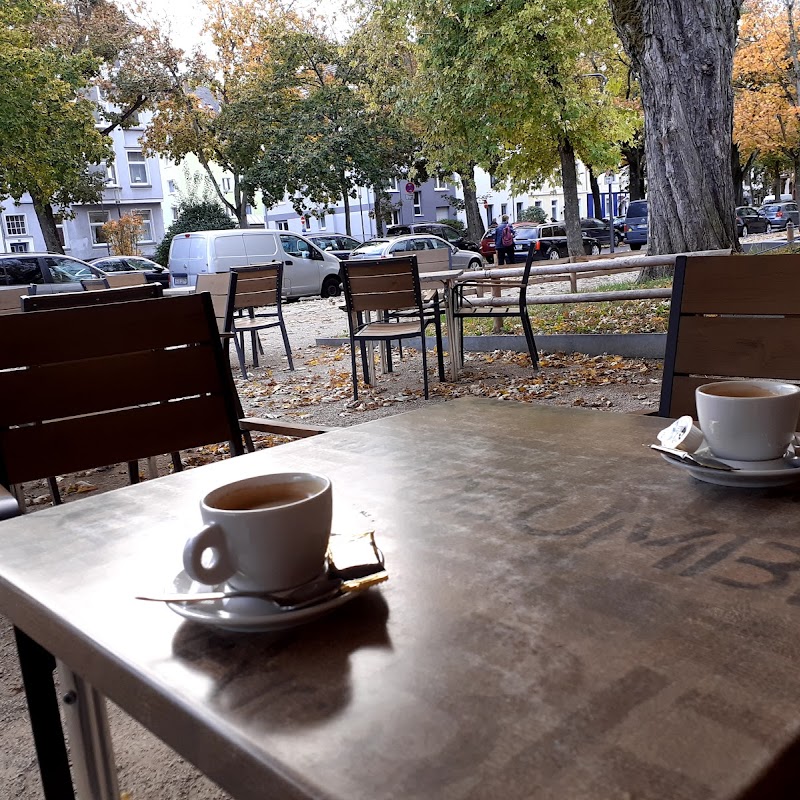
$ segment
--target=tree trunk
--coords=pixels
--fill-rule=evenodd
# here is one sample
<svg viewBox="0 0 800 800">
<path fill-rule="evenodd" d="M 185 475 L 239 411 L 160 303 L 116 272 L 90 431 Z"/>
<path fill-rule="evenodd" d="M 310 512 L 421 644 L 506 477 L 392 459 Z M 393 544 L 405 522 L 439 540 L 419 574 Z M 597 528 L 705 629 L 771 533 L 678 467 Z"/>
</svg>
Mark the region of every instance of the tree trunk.
<svg viewBox="0 0 800 800">
<path fill-rule="evenodd" d="M 644 0 L 610 0 L 615 26 L 639 76 L 645 119 L 645 150 L 648 174 L 649 218 L 649 252 L 655 254 L 712 250 L 737 246 L 731 161 L 733 96 L 731 76 L 740 0 L 728 0 L 699 4 L 693 0 L 665 0 L 655 3 Z"/>
<path fill-rule="evenodd" d="M 250 226 L 247 217 L 247 199 L 242 190 L 238 175 L 234 174 L 233 181 L 234 203 L 235 212 L 239 223 L 239 228 L 246 229 Z"/>
<path fill-rule="evenodd" d="M 352 236 L 351 230 L 350 207 L 350 198 L 348 194 L 348 189 L 344 171 L 343 170 L 339 172 L 342 189 L 342 193 L 344 209 L 345 223 L 345 231 L 348 236 Z"/>
<path fill-rule="evenodd" d="M 559 144 L 559 153 L 561 164 L 562 185 L 564 192 L 564 218 L 567 236 L 567 244 L 570 257 L 579 257 L 585 255 L 580 224 L 580 214 L 577 185 L 577 176 L 574 147 L 566 135 Z"/>
<path fill-rule="evenodd" d="M 46 202 L 42 202 L 36 195 L 31 194 L 33 205 L 45 243 L 46 252 L 63 254 L 64 251 L 59 238 L 56 226 L 56 220 L 51 205 Z"/>
<path fill-rule="evenodd" d="M 745 169 L 741 165 L 739 148 L 737 144 L 733 142 L 731 154 L 731 164 L 734 198 L 734 202 L 736 206 L 740 206 L 744 204 L 743 194 L 744 195 L 743 189 L 745 173 Z"/>
<path fill-rule="evenodd" d="M 459 174 L 461 178 L 464 197 L 466 217 L 467 221 L 468 239 L 475 242 L 479 242 L 486 230 L 481 214 L 476 193 L 476 187 L 474 179 L 474 175 L 475 163 L 471 161 L 463 171 L 459 170 Z"/>
<path fill-rule="evenodd" d="M 380 238 L 383 234 L 383 229 L 381 193 L 377 188 L 374 192 L 373 215 L 376 228 L 376 236 Z"/>
<path fill-rule="evenodd" d="M 593 200 L 594 212 L 591 216 L 597 218 L 601 218 L 602 204 L 600 188 L 596 176 L 592 167 L 587 165 L 589 176 L 591 192 Z M 610 209 L 609 211 L 609 217 L 613 216 Z"/>
<path fill-rule="evenodd" d="M 621 152 L 628 165 L 629 178 L 628 183 L 628 195 L 630 200 L 644 199 L 645 195 L 645 164 L 644 141 L 638 133 L 633 142 L 624 144 L 621 148 Z"/>
</svg>

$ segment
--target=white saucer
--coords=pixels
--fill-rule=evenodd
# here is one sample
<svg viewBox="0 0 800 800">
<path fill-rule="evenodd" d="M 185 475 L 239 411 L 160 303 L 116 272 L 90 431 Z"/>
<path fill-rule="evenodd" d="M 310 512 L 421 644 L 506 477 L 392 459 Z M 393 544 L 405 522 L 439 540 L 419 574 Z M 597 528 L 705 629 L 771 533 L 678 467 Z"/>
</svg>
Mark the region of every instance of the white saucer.
<svg viewBox="0 0 800 800">
<path fill-rule="evenodd" d="M 800 467 L 792 465 L 793 458 L 780 459 L 763 462 L 743 462 L 717 459 L 737 468 L 731 471 L 713 469 L 679 461 L 661 453 L 663 459 L 672 465 L 687 472 L 700 481 L 719 485 L 749 488 L 764 488 L 787 485 L 800 480 Z M 706 447 L 697 451 L 697 455 L 713 456 Z"/>
<path fill-rule="evenodd" d="M 195 603 L 168 603 L 169 607 L 180 616 L 198 623 L 218 627 L 228 631 L 249 632 L 260 632 L 279 631 L 311 622 L 349 601 L 361 592 L 345 592 L 315 605 L 293 611 L 283 611 L 269 600 L 254 598 L 242 598 L 206 601 Z M 181 571 L 166 588 L 166 592 L 187 593 L 225 590 L 226 584 L 210 586 L 193 581 L 185 571 Z"/>
</svg>

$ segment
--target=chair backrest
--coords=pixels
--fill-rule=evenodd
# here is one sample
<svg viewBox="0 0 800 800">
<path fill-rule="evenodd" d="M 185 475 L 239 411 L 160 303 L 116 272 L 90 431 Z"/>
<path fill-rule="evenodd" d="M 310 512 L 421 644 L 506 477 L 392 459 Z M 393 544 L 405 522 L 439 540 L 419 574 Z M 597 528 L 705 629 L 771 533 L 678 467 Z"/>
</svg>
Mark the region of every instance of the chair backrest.
<svg viewBox="0 0 800 800">
<path fill-rule="evenodd" d="M 230 289 L 232 300 L 229 304 L 232 312 L 242 309 L 276 305 L 280 307 L 283 275 L 283 265 L 280 261 L 266 264 L 240 267 L 230 270 L 236 275 Z"/>
<path fill-rule="evenodd" d="M 206 273 L 198 275 L 195 289 L 197 293 L 206 292 L 210 294 L 220 334 L 229 332 L 234 309 L 230 302 L 231 296 L 231 285 L 237 281 L 236 273 L 230 272 L 222 272 L 220 273 Z"/>
<path fill-rule="evenodd" d="M 109 287 L 104 278 L 91 278 L 87 279 L 81 279 L 81 285 L 85 291 L 99 291 L 108 289 Z"/>
<path fill-rule="evenodd" d="M 15 343 L 13 347 L 0 348 L 0 483 L 8 485 L 225 441 L 229 442 L 233 455 L 244 452 L 238 425 L 238 402 L 228 363 L 221 346 L 210 296 L 204 293 L 183 296 L 5 316 L 0 317 L 0 341 Z"/>
<path fill-rule="evenodd" d="M 452 254 L 449 248 L 440 248 L 420 250 L 414 252 L 417 262 L 419 273 L 443 271 L 451 268 L 452 258 Z"/>
<path fill-rule="evenodd" d="M 145 273 L 141 271 L 133 271 L 135 272 L 111 273 L 106 275 L 105 280 L 109 288 L 117 288 L 127 286 L 134 286 L 146 283 L 147 279 Z"/>
<path fill-rule="evenodd" d="M 20 298 L 28 293 L 30 287 L 27 286 L 23 287 L 16 287 L 0 290 L 0 315 L 16 313 L 21 312 L 22 308 Z"/>
<path fill-rule="evenodd" d="M 418 266 L 416 256 L 403 256 L 389 259 L 363 260 L 346 260 L 342 262 L 343 283 L 347 310 L 355 312 L 399 310 L 416 307 L 422 314 L 422 306 Z"/>
<path fill-rule="evenodd" d="M 67 292 L 38 295 L 25 295 L 21 297 L 22 310 L 27 312 L 81 307 L 139 300 L 161 298 L 163 294 L 163 288 L 161 284 L 152 283 L 140 285 L 110 289 L 101 292 L 95 291 Z"/>
<path fill-rule="evenodd" d="M 669 417 L 689 415 L 696 419 L 694 396 L 695 387 L 714 380 L 737 378 L 767 378 L 799 381 L 800 375 L 800 255 L 744 255 L 693 257 L 679 256 L 676 261 L 659 415 Z"/>
</svg>

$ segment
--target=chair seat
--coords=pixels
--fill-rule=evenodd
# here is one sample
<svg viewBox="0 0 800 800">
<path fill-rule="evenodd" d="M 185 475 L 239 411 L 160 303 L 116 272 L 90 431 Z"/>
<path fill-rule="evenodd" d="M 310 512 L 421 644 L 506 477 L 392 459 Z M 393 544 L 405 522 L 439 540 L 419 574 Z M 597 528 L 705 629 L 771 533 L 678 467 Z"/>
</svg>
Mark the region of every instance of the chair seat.
<svg viewBox="0 0 800 800">
<path fill-rule="evenodd" d="M 420 334 L 421 328 L 418 321 L 410 322 L 393 323 L 379 322 L 369 323 L 358 330 L 355 334 L 355 338 L 361 338 L 365 339 L 376 338 L 396 338 L 402 336 L 410 336 L 416 334 Z"/>
<path fill-rule="evenodd" d="M 235 319 L 233 326 L 233 333 L 240 333 L 246 331 L 255 331 L 275 326 L 279 326 L 281 323 L 277 314 L 261 314 L 254 318 L 243 317 Z"/>
<path fill-rule="evenodd" d="M 520 316 L 519 304 L 504 306 L 486 306 L 474 307 L 465 305 L 458 308 L 455 312 L 455 316 L 471 317 L 510 316 Z"/>
</svg>

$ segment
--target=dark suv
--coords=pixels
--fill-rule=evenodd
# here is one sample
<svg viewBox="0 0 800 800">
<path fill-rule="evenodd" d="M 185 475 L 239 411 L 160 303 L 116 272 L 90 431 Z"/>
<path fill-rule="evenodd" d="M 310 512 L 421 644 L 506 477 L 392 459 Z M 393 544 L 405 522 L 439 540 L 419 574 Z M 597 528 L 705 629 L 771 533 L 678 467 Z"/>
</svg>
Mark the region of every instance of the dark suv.
<svg viewBox="0 0 800 800">
<path fill-rule="evenodd" d="M 103 278 L 103 273 L 85 262 L 75 258 L 58 254 L 42 253 L 13 253 L 0 255 L 0 290 L 4 287 L 35 285 L 37 293 L 47 293 L 71 291 L 81 291 L 83 287 L 80 281 L 85 278 Z"/>
<path fill-rule="evenodd" d="M 437 223 L 427 223 L 394 224 L 387 227 L 387 237 L 423 233 L 437 236 L 460 249 L 466 249 L 481 252 L 479 245 L 469 240 L 462 234 L 448 225 Z"/>
</svg>

